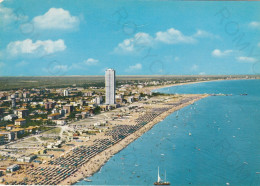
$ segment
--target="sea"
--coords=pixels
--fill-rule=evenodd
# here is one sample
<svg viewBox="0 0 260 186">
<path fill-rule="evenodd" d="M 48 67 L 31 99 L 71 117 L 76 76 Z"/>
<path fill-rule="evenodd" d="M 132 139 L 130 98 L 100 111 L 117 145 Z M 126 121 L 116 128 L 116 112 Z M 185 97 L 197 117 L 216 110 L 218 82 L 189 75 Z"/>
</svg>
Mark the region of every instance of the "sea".
<svg viewBox="0 0 260 186">
<path fill-rule="evenodd" d="M 210 96 L 200 100 L 171 114 L 120 152 L 114 155 L 99 171 L 89 178 L 93 182 L 80 181 L 75 185 L 152 185 L 157 180 L 158 168 L 161 179 L 169 181 L 173 185 L 260 185 L 260 80 L 225 80 L 199 83 L 163 88 L 155 91 L 172 94 L 228 94 L 228 96 Z"/>
</svg>

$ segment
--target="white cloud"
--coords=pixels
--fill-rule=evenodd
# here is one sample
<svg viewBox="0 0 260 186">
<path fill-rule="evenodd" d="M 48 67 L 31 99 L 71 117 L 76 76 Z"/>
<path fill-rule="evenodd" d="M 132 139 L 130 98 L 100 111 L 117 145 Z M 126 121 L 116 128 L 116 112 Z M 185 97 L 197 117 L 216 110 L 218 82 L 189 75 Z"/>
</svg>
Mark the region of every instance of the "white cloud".
<svg viewBox="0 0 260 186">
<path fill-rule="evenodd" d="M 88 60 L 84 60 L 84 64 L 89 65 L 96 65 L 99 61 L 99 60 L 91 58 L 86 59 Z"/>
<path fill-rule="evenodd" d="M 56 52 L 63 51 L 66 49 L 66 46 L 63 40 L 62 39 L 56 40 L 58 41 L 46 40 L 45 41 L 37 40 L 37 41 L 33 43 L 34 42 L 30 39 L 25 39 L 27 40 L 20 41 L 10 42 L 7 47 L 7 51 L 12 55 L 15 56 L 23 54 L 34 54 L 38 55 L 51 54 Z"/>
<path fill-rule="evenodd" d="M 193 38 L 194 37 L 188 36 L 183 35 L 180 31 L 173 28 L 171 28 L 164 32 L 160 31 L 156 33 L 156 35 L 155 40 L 164 43 L 169 44 L 186 43 L 193 43 L 197 41 Z"/>
<path fill-rule="evenodd" d="M 70 64 L 72 65 L 54 65 L 56 66 L 52 67 L 52 71 L 56 72 L 57 71 L 62 72 L 60 71 L 65 72 L 69 70 L 87 70 L 87 66 L 96 65 L 99 63 L 99 60 L 91 58 L 88 58 L 88 59 L 81 62 L 75 63 Z"/>
<path fill-rule="evenodd" d="M 241 56 L 236 58 L 238 59 L 237 60 L 241 62 L 250 63 L 256 62 L 258 60 L 252 57 Z"/>
<path fill-rule="evenodd" d="M 25 16 L 21 10 L 20 12 L 18 8 L 15 13 L 13 10 L 13 9 L 5 7 L 1 5 L 0 6 L 0 17 L 1 21 L 0 22 L 0 26 L 6 27 L 7 25 L 12 23 L 15 22 L 24 21 L 28 19 L 28 16 Z"/>
<path fill-rule="evenodd" d="M 126 39 L 122 42 L 118 44 L 118 45 L 114 50 L 114 52 L 121 54 L 128 53 L 136 52 L 153 45 L 153 39 L 149 34 L 141 32 L 140 32 L 136 34 L 135 35 L 133 38 Z"/>
<path fill-rule="evenodd" d="M 199 67 L 199 66 L 195 64 L 191 66 L 191 71 L 197 71 Z"/>
<path fill-rule="evenodd" d="M 213 50 L 211 54 L 213 55 L 211 56 L 218 57 L 223 57 L 228 55 L 234 51 L 232 50 L 228 50 L 222 51 L 218 49 L 214 49 L 216 50 Z"/>
<path fill-rule="evenodd" d="M 78 27 L 79 23 L 80 22 L 78 17 L 70 15 L 70 12 L 61 8 L 51 8 L 43 15 L 38 16 L 33 19 L 33 22 L 36 28 L 43 29 L 73 29 Z"/>
<path fill-rule="evenodd" d="M 253 28 L 260 28 L 260 22 L 254 21 L 253 21 L 249 23 L 249 26 Z"/>
<path fill-rule="evenodd" d="M 118 45 L 114 50 L 114 52 L 120 54 L 133 53 L 140 52 L 144 50 L 149 50 L 151 46 L 152 47 L 157 43 L 173 44 L 182 43 L 193 43 L 196 41 L 193 37 L 183 35 L 181 32 L 173 28 L 171 28 L 164 32 L 160 32 L 162 31 L 157 32 L 155 37 L 150 36 L 148 33 L 140 32 L 136 34 L 133 38 L 126 39 L 122 42 L 118 44 Z"/>
<path fill-rule="evenodd" d="M 82 61 L 84 62 L 74 63 L 68 67 L 69 71 L 71 69 L 77 69 L 79 70 L 86 69 L 86 66 L 90 66 L 97 65 L 99 62 L 99 60 L 92 58 L 87 58 L 89 59 Z"/>
<path fill-rule="evenodd" d="M 127 67 L 129 68 L 125 70 L 128 72 L 133 72 L 137 70 L 141 70 L 142 68 L 142 64 L 138 63 L 134 65 Z"/>
<path fill-rule="evenodd" d="M 199 38 L 219 38 L 219 36 L 213 34 L 203 30 L 197 30 L 197 32 L 192 36 Z"/>
<path fill-rule="evenodd" d="M 200 72 L 199 75 L 206 75 L 206 73 L 204 72 Z"/>
<path fill-rule="evenodd" d="M 185 35 L 180 31 L 176 29 L 172 28 L 169 29 L 165 31 L 160 31 L 156 33 L 154 37 L 152 36 L 147 33 L 141 32 L 137 33 L 134 37 L 126 39 L 122 42 L 118 44 L 118 45 L 114 50 L 114 52 L 118 54 L 135 53 L 139 53 L 143 51 L 144 50 L 149 50 L 157 44 L 161 43 L 166 44 L 175 44 L 184 43 L 189 44 L 196 43 L 196 38 L 201 38 L 205 37 L 214 38 L 219 38 L 219 36 L 217 36 L 208 32 L 201 30 L 197 30 L 197 32 L 191 36 L 187 36 Z"/>
</svg>

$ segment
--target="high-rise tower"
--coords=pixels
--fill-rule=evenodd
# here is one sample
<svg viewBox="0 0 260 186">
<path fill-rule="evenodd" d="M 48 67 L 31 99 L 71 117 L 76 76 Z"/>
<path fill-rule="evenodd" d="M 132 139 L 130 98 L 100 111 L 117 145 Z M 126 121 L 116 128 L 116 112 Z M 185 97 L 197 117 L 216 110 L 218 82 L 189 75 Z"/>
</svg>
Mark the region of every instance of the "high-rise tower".
<svg viewBox="0 0 260 186">
<path fill-rule="evenodd" d="M 14 108 L 16 107 L 16 97 L 14 93 L 12 96 L 11 94 L 11 107 Z"/>
<path fill-rule="evenodd" d="M 105 81 L 106 97 L 106 104 L 112 105 L 110 104 L 115 104 L 115 70 L 111 69 L 107 69 L 105 72 Z"/>
<path fill-rule="evenodd" d="M 68 96 L 69 94 L 69 92 L 66 88 L 63 92 L 64 97 L 65 96 Z"/>
</svg>

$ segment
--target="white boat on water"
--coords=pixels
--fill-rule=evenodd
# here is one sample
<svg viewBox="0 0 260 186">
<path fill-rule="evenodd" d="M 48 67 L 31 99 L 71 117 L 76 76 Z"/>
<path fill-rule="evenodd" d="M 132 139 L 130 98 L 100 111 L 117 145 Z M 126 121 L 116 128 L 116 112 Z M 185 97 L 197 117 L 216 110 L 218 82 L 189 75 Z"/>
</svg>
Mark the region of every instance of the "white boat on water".
<svg viewBox="0 0 260 186">
<path fill-rule="evenodd" d="M 165 180 L 164 181 L 160 178 L 159 171 L 159 166 L 158 168 L 158 178 L 156 182 L 154 182 L 154 185 L 170 185 L 170 182 L 167 182 L 166 179 L 166 170 L 165 173 Z"/>
</svg>

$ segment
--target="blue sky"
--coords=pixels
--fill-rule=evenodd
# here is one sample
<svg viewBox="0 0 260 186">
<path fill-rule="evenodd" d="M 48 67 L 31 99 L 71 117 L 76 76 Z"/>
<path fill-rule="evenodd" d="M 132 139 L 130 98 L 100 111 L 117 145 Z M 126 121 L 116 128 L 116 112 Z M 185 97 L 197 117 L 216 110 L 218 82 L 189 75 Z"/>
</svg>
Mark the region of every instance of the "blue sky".
<svg viewBox="0 0 260 186">
<path fill-rule="evenodd" d="M 57 0 L 53 1 L 47 0 L 25 0 L 21 1 L 15 0 L 0 0 L 0 76 L 49 76 L 72 75 L 103 75 L 106 68 L 113 68 L 121 75 L 192 75 L 203 74 L 207 75 L 216 74 L 260 74 L 260 64 L 259 60 L 260 48 L 260 2 L 240 2 L 172 1 L 115 1 Z"/>
</svg>

